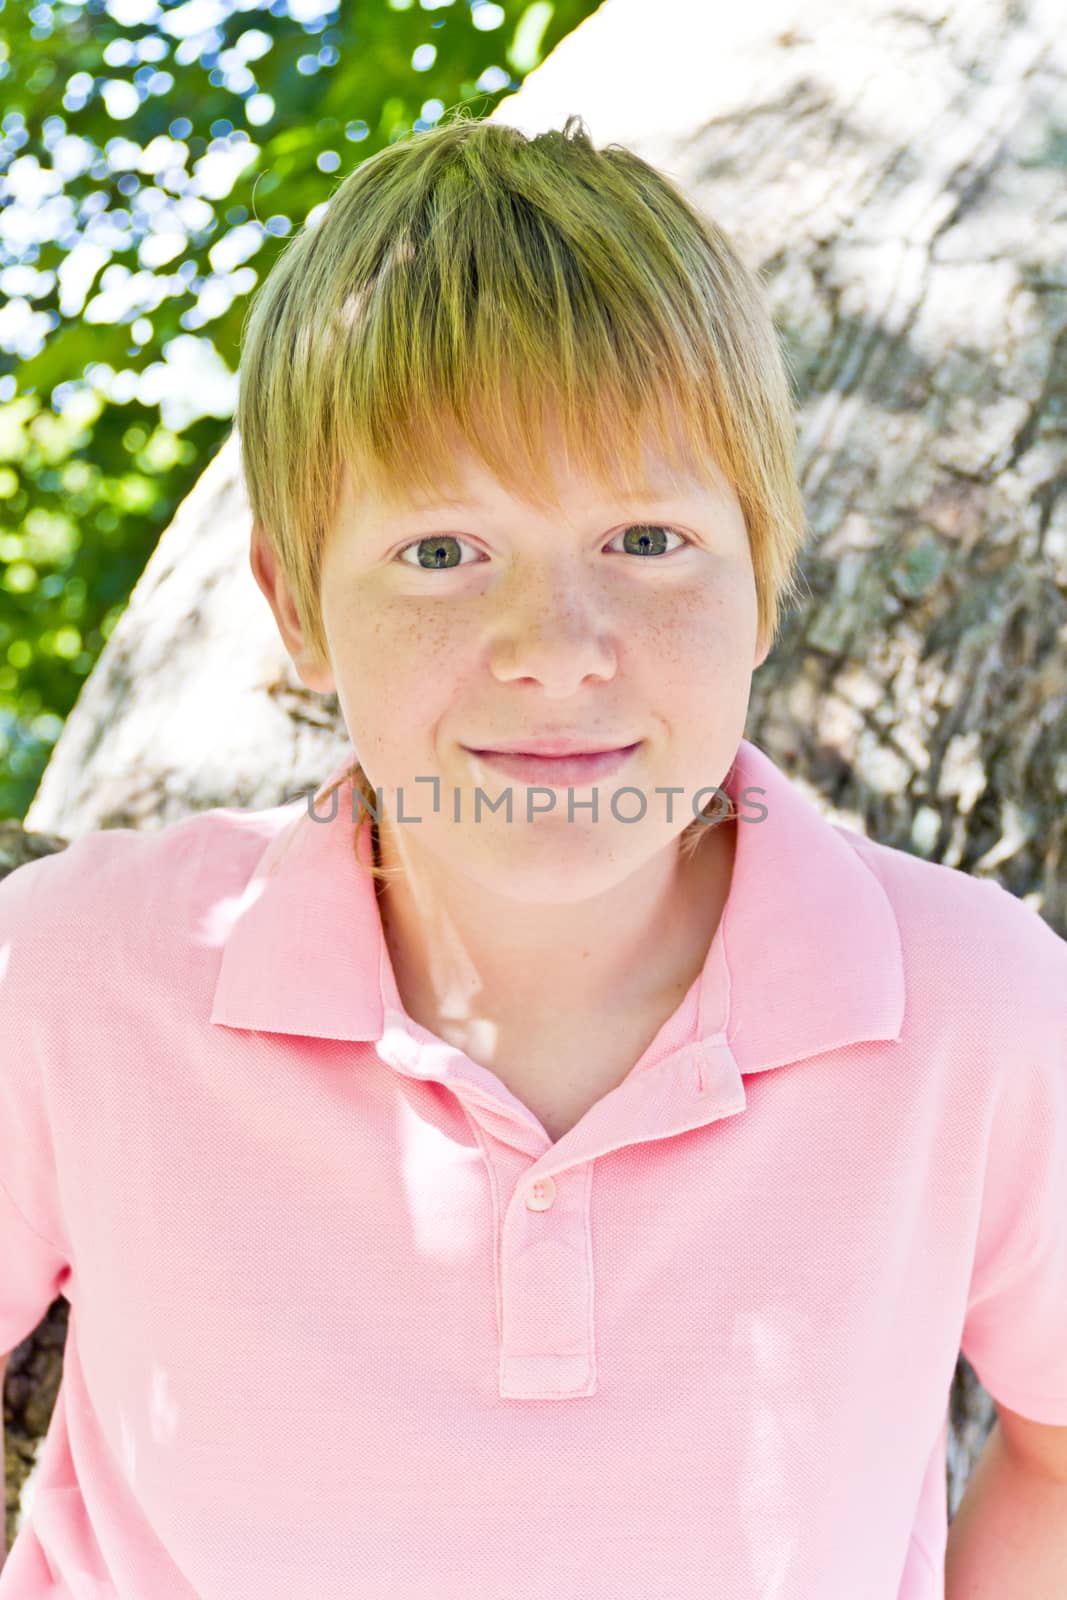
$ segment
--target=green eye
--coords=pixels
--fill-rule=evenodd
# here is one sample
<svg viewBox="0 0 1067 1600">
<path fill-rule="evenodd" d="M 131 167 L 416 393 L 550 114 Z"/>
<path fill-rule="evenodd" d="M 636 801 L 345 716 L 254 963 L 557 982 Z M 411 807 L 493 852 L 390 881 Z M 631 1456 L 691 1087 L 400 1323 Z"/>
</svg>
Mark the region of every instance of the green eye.
<svg viewBox="0 0 1067 1600">
<path fill-rule="evenodd" d="M 683 536 L 664 526 L 638 524 L 623 530 L 620 536 L 625 539 L 627 552 L 642 555 L 660 555 L 664 554 L 663 543 L 664 536 L 681 539 L 683 544 L 687 543 Z"/>
<path fill-rule="evenodd" d="M 462 563 L 452 561 L 450 557 L 465 542 L 446 534 L 418 539 L 398 553 L 397 559 L 408 565 L 416 565 L 423 570 L 446 568 L 451 568 Z M 413 563 L 403 559 L 410 550 L 418 552 L 417 561 Z"/>
</svg>

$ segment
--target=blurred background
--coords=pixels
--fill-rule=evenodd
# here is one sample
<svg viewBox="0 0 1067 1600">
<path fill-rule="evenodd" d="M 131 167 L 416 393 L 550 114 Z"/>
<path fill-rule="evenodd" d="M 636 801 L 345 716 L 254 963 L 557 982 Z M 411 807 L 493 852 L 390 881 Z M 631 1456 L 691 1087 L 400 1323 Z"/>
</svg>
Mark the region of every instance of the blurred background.
<svg viewBox="0 0 1067 1600">
<path fill-rule="evenodd" d="M 268 273 L 282 242 L 323 204 L 354 164 L 406 132 L 435 124 L 447 107 L 467 104 L 485 116 L 596 6 L 585 0 L 381 0 L 327 7 L 310 0 L 99 0 L 30 4 L 0 0 L 0 818 L 23 819 L 66 720 L 174 511 L 229 433 L 235 399 L 240 331 L 251 289 Z"/>
</svg>

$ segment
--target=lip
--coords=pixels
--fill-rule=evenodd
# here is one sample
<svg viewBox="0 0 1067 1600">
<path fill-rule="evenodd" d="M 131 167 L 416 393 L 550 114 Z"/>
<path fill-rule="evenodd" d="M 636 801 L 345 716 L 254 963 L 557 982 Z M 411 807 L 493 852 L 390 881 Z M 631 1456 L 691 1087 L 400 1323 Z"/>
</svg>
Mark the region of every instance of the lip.
<svg viewBox="0 0 1067 1600">
<path fill-rule="evenodd" d="M 621 749 L 583 755 L 549 756 L 474 750 L 468 752 L 495 773 L 522 783 L 558 788 L 581 787 L 610 776 L 623 767 L 640 746 L 640 742 Z"/>
<path fill-rule="evenodd" d="M 494 754 L 523 755 L 539 757 L 563 757 L 605 754 L 632 747 L 632 742 L 621 746 L 590 746 L 581 736 L 575 737 L 561 735 L 557 737 L 526 737 L 497 747 L 464 747 L 478 754 Z"/>
</svg>

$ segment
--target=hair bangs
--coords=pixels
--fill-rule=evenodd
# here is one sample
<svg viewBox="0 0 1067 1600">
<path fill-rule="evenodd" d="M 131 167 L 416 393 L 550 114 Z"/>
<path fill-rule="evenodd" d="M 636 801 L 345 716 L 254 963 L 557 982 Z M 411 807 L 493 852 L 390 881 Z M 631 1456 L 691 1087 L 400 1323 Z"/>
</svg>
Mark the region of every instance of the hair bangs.
<svg viewBox="0 0 1067 1600">
<path fill-rule="evenodd" d="M 375 415 L 350 403 L 338 416 L 341 455 L 347 472 L 375 502 L 399 511 L 412 511 L 462 502 L 466 461 L 475 461 L 511 495 L 548 514 L 559 509 L 562 498 L 554 464 L 593 483 L 606 501 L 649 501 L 696 483 L 713 490 L 723 478 L 716 464 L 718 440 L 709 438 L 708 418 L 698 403 L 681 412 L 657 391 L 638 393 L 623 391 L 612 373 L 572 394 L 563 393 L 544 373 L 518 386 L 524 401 L 517 408 L 508 374 L 497 373 L 488 385 L 464 390 L 419 410 L 403 403 L 379 390 Z"/>
</svg>

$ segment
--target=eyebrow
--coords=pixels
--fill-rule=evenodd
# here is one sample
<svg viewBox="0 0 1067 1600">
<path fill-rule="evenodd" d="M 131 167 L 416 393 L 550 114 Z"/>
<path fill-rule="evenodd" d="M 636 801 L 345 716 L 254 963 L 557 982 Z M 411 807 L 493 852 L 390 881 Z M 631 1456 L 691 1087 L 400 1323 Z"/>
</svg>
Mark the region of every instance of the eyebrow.
<svg viewBox="0 0 1067 1600">
<path fill-rule="evenodd" d="M 444 498 L 420 504 L 395 507 L 394 515 L 434 515 L 442 510 L 468 509 L 483 511 L 492 510 L 492 505 L 477 496 L 453 498 Z M 668 491 L 647 496 L 636 496 L 615 502 L 619 509 L 630 507 L 670 507 L 692 498 L 685 490 L 681 489 L 672 492 Z"/>
</svg>

